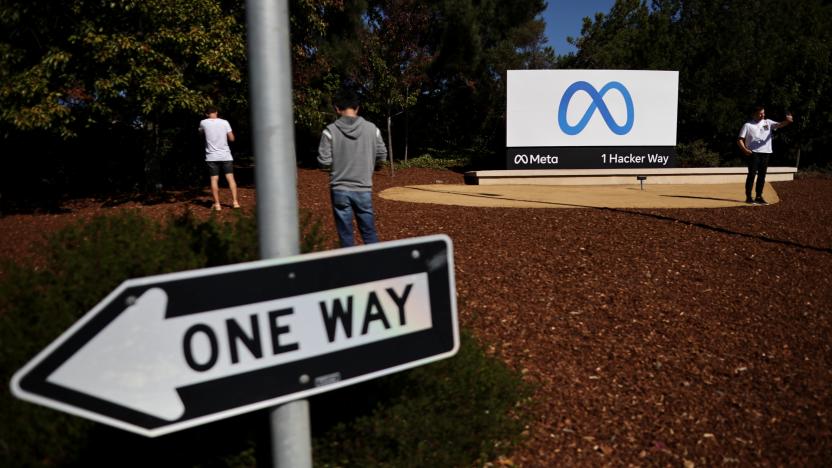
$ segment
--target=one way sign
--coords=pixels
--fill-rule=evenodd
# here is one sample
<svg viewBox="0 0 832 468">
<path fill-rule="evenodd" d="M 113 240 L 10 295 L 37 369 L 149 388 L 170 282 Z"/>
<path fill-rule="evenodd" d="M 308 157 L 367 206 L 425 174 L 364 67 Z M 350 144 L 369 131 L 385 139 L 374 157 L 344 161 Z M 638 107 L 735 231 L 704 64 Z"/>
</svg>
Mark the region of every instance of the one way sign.
<svg viewBox="0 0 832 468">
<path fill-rule="evenodd" d="M 10 386 L 16 397 L 152 437 L 316 394 L 452 356 L 459 346 L 451 240 L 447 236 L 437 235 L 319 253 L 127 280 L 14 375 Z"/>
</svg>

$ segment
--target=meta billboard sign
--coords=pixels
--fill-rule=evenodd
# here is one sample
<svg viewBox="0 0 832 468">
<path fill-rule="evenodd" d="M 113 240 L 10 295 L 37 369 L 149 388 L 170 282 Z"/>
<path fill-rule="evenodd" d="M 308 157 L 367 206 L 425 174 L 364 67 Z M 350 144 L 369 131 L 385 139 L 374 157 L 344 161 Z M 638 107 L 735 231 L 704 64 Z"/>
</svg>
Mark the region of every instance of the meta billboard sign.
<svg viewBox="0 0 832 468">
<path fill-rule="evenodd" d="M 678 96 L 678 71 L 603 70 L 509 70 L 507 85 L 507 169 L 572 169 L 663 168 L 676 166 L 675 152 Z"/>
</svg>

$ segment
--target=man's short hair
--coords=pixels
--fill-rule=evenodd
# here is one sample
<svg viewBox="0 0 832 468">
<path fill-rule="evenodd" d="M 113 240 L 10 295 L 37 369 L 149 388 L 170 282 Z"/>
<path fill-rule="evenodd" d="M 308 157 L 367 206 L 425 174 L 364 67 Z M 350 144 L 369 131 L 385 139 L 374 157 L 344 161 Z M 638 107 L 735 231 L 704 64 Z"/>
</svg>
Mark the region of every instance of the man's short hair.
<svg viewBox="0 0 832 468">
<path fill-rule="evenodd" d="M 765 106 L 761 104 L 755 104 L 752 109 L 752 113 L 756 113 L 760 111 L 765 109 Z"/>
<path fill-rule="evenodd" d="M 217 107 L 213 105 L 210 105 L 205 108 L 205 114 L 219 113 L 219 109 Z"/>
<path fill-rule="evenodd" d="M 343 89 L 336 94 L 333 102 L 334 106 L 341 110 L 348 109 L 352 109 L 357 110 L 360 105 L 360 100 L 357 94 L 354 90 L 348 89 Z"/>
</svg>

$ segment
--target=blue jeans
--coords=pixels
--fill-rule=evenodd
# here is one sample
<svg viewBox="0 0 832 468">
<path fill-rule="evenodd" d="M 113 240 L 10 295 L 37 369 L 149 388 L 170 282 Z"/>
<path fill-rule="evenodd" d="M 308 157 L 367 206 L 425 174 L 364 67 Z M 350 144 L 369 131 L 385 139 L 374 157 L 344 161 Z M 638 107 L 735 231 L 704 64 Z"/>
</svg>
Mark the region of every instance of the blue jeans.
<svg viewBox="0 0 832 468">
<path fill-rule="evenodd" d="M 368 244 L 378 242 L 375 224 L 371 192 L 363 192 L 331 190 L 332 205 L 336 228 L 338 234 L 341 247 L 354 246 L 353 225 L 353 216 L 357 219 L 358 228 L 364 243 Z"/>
</svg>

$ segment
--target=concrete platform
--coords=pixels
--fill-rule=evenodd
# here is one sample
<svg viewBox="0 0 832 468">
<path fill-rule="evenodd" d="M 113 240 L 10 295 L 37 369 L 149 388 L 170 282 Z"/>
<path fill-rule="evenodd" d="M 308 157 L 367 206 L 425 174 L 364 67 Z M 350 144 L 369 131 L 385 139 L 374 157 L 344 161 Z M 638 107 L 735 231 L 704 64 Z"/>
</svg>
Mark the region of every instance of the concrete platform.
<svg viewBox="0 0 832 468">
<path fill-rule="evenodd" d="M 637 176 L 647 177 L 644 184 L 723 184 L 744 183 L 747 173 L 747 167 L 720 167 L 711 168 L 593 169 L 520 170 L 469 171 L 465 175 L 465 183 L 471 185 L 640 185 Z M 791 181 L 797 171 L 797 167 L 769 167 L 766 180 L 770 182 Z"/>
<path fill-rule="evenodd" d="M 746 207 L 750 209 L 765 209 L 765 206 L 745 204 L 744 184 L 652 184 L 649 177 L 642 190 L 639 185 L 554 186 L 550 185 L 491 185 L 487 187 L 472 185 L 444 184 L 406 186 L 389 188 L 378 194 L 381 198 L 403 202 L 439 204 L 478 207 L 555 208 L 707 208 Z M 764 192 L 765 199 L 772 204 L 779 202 L 779 197 L 771 185 L 767 183 Z"/>
</svg>

